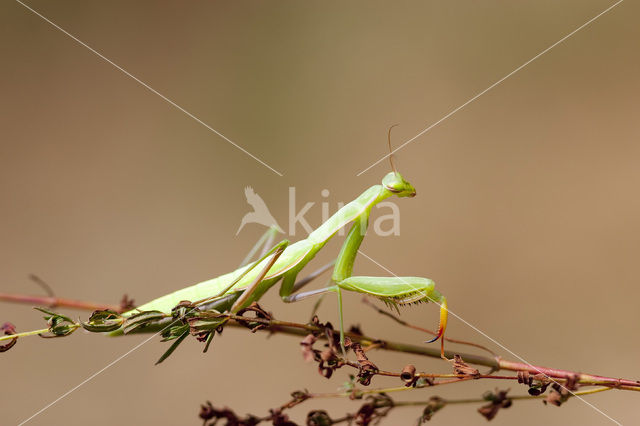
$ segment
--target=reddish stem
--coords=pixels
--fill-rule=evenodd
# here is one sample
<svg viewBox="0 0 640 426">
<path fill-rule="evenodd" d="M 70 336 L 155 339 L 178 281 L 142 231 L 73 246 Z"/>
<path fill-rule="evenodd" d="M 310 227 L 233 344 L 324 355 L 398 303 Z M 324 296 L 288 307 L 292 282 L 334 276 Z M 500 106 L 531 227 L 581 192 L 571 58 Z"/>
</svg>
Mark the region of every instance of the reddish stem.
<svg viewBox="0 0 640 426">
<path fill-rule="evenodd" d="M 0 293 L 0 299 L 5 301 L 54 307 L 64 307 L 92 311 L 109 309 L 120 313 L 121 306 L 102 304 L 97 304 L 89 302 L 77 300 L 46 296 L 25 295 Z"/>
<path fill-rule="evenodd" d="M 543 374 L 554 378 L 569 379 L 578 376 L 580 380 L 604 382 L 613 387 L 622 386 L 630 386 L 636 388 L 640 386 L 640 381 L 637 381 L 625 379 L 619 379 L 596 375 L 579 373 L 565 370 L 536 366 L 523 363 L 499 359 L 498 362 L 501 370 L 502 369 L 513 371 L 527 371 L 534 374 L 542 373 Z"/>
</svg>

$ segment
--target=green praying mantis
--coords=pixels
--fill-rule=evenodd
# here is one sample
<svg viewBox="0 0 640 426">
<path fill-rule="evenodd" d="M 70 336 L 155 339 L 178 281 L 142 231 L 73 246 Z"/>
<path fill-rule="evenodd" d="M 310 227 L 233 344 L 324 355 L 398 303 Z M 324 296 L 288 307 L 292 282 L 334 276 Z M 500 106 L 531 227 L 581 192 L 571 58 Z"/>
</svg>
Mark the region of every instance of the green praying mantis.
<svg viewBox="0 0 640 426">
<path fill-rule="evenodd" d="M 168 313 L 182 300 L 198 300 L 192 306 L 202 306 L 222 312 L 236 313 L 258 300 L 269 289 L 281 280 L 280 295 L 284 302 L 295 302 L 309 297 L 327 293 L 337 293 L 340 331 L 340 343 L 344 348 L 344 335 L 342 291 L 351 291 L 371 295 L 391 304 L 398 305 L 432 301 L 440 305 L 440 320 L 437 335 L 427 343 L 434 342 L 443 336 L 447 322 L 447 299 L 435 289 L 435 283 L 428 278 L 416 277 L 381 277 L 352 275 L 354 262 L 364 237 L 372 207 L 391 196 L 414 197 L 417 190 L 396 171 L 392 171 L 383 178 L 381 185 L 375 185 L 366 190 L 357 198 L 344 206 L 305 239 L 292 244 L 287 239 L 278 243 L 259 259 L 234 271 L 160 297 L 123 314 L 126 318 L 140 311 L 158 311 Z M 335 263 L 330 286 L 305 292 L 299 292 L 310 280 L 306 279 L 296 282 L 299 273 L 340 229 L 352 224 Z M 261 240 L 268 240 L 269 234 L 273 235 L 273 227 Z"/>
<path fill-rule="evenodd" d="M 435 289 L 435 284 L 431 279 L 419 277 L 396 277 L 354 276 L 352 272 L 357 254 L 366 232 L 372 207 L 390 197 L 414 197 L 417 190 L 395 170 L 393 160 L 390 156 L 392 171 L 383 178 L 381 184 L 370 187 L 354 200 L 344 206 L 304 239 L 294 243 L 284 240 L 267 249 L 277 231 L 273 227 L 264 235 L 247 257 L 251 258 L 259 246 L 265 242 L 267 252 L 257 260 L 221 276 L 184 288 L 151 301 L 123 314 L 124 318 L 142 311 L 157 311 L 168 313 L 182 300 L 198 301 L 190 305 L 235 314 L 260 299 L 263 294 L 280 281 L 280 296 L 284 302 L 290 303 L 321 294 L 336 293 L 338 302 L 340 343 L 344 353 L 343 291 L 352 291 L 376 297 L 389 304 L 400 305 L 432 301 L 440 306 L 440 320 L 436 336 L 426 343 L 430 343 L 442 338 L 441 355 L 445 359 L 443 337 L 446 328 L 448 312 L 446 298 Z M 303 292 L 299 291 L 323 270 L 312 274 L 310 279 L 296 281 L 299 273 L 340 229 L 351 225 L 335 263 L 329 287 Z"/>
<path fill-rule="evenodd" d="M 258 242 L 240 267 L 234 271 L 176 291 L 158 298 L 121 314 L 116 321 L 108 311 L 96 311 L 92 317 L 96 316 L 98 322 L 111 323 L 108 329 L 93 328 L 86 322 L 82 326 L 90 331 L 108 331 L 113 336 L 121 335 L 136 328 L 140 331 L 155 331 L 159 328 L 166 340 L 178 339 L 159 362 L 166 358 L 189 333 L 189 324 L 170 328 L 177 322 L 175 312 L 181 306 L 189 311 L 182 310 L 183 320 L 188 313 L 206 311 L 227 314 L 236 314 L 259 300 L 268 290 L 281 281 L 280 296 L 285 303 L 295 302 L 313 296 L 333 293 L 337 295 L 339 315 L 340 347 L 345 354 L 345 338 L 343 316 L 343 291 L 358 292 L 378 298 L 388 304 L 396 306 L 430 301 L 440 305 L 440 318 L 437 334 L 428 343 L 441 339 L 441 355 L 444 360 L 444 335 L 447 323 L 448 312 L 446 298 L 435 289 L 435 283 L 426 277 L 397 277 L 356 276 L 352 274 L 355 260 L 365 235 L 373 206 L 390 197 L 414 197 L 417 190 L 396 171 L 392 156 L 390 158 L 392 171 L 383 178 L 381 184 L 370 187 L 354 200 L 345 205 L 304 239 L 291 244 L 286 239 L 270 247 L 278 231 L 275 227 L 270 228 Z M 304 279 L 297 281 L 298 274 L 337 232 L 350 225 L 350 229 L 335 261 L 325 266 Z M 333 272 L 329 285 L 324 288 L 304 292 L 300 291 L 305 285 L 333 265 Z M 209 322 L 207 347 L 215 329 L 225 323 L 229 317 L 223 315 Z M 49 321 L 73 322 L 69 318 L 43 310 Z M 263 253 L 257 260 L 251 261 L 262 245 Z M 36 334 L 40 332 L 27 332 L 20 335 Z M 60 335 L 66 335 L 66 329 L 62 329 Z M 390 127 L 388 137 L 390 146 Z M 170 324 L 168 318 L 174 318 Z"/>
</svg>

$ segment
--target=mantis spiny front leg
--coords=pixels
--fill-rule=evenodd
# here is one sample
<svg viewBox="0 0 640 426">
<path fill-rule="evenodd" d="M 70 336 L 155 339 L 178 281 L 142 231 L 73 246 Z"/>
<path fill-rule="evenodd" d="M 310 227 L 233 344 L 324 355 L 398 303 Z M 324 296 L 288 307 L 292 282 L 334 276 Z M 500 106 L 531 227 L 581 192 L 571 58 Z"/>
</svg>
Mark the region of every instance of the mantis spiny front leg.
<svg viewBox="0 0 640 426">
<path fill-rule="evenodd" d="M 430 279 L 418 277 L 388 277 L 352 276 L 353 265 L 367 228 L 370 209 L 366 209 L 354 222 L 345 240 L 335 264 L 332 280 L 335 285 L 326 288 L 298 294 L 286 294 L 288 287 L 284 285 L 281 288 L 281 296 L 285 302 L 293 302 L 307 297 L 334 291 L 338 298 L 340 333 L 340 343 L 344 353 L 344 329 L 342 295 L 342 290 L 353 291 L 375 296 L 390 304 L 403 305 L 425 301 L 431 301 L 440 305 L 440 320 L 437 335 L 427 343 L 433 342 L 444 335 L 447 322 L 447 299 L 435 290 L 435 283 Z M 445 360 L 444 351 L 444 344 L 441 343 L 441 355 Z"/>
</svg>

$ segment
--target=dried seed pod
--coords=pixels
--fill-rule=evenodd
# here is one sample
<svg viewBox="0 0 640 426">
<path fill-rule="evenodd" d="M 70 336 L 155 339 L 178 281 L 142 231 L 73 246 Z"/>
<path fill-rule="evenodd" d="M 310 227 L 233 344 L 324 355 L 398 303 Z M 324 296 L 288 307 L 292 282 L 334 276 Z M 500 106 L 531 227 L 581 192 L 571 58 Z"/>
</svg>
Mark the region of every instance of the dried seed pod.
<svg viewBox="0 0 640 426">
<path fill-rule="evenodd" d="M 423 411 L 422 415 L 419 420 L 420 424 L 422 424 L 430 420 L 436 412 L 443 408 L 446 404 L 445 400 L 437 396 L 432 396 L 429 400 Z"/>
<path fill-rule="evenodd" d="M 326 411 L 322 410 L 315 410 L 309 412 L 307 416 L 306 422 L 307 426 L 330 426 L 334 424 L 333 420 L 330 417 Z"/>
<path fill-rule="evenodd" d="M 359 364 L 358 382 L 367 387 L 369 385 L 373 376 L 377 374 L 379 370 L 376 365 L 369 360 L 360 344 L 356 342 L 351 342 L 350 346 L 356 355 L 357 360 Z"/>
<path fill-rule="evenodd" d="M 5 335 L 11 335 L 16 334 L 16 329 L 14 325 L 8 322 L 7 322 L 0 327 L 0 331 L 3 331 Z M 16 343 L 18 339 L 17 337 L 10 340 L 6 343 L 2 345 L 0 345 L 0 352 L 5 352 L 12 348 Z"/>
<path fill-rule="evenodd" d="M 403 369 L 400 376 L 401 380 L 408 386 L 411 386 L 416 380 L 416 375 L 415 377 L 416 370 L 415 366 L 411 364 L 407 364 Z"/>
<path fill-rule="evenodd" d="M 500 390 L 496 389 L 495 393 L 489 391 L 484 394 L 483 397 L 486 400 L 491 402 L 481 407 L 477 410 L 480 414 L 488 420 L 492 420 L 496 416 L 498 412 L 501 408 L 507 408 L 512 405 L 512 401 L 507 396 L 509 389 L 505 390 Z"/>
<path fill-rule="evenodd" d="M 531 386 L 533 379 L 530 375 L 528 371 L 518 371 L 517 375 L 518 379 L 518 383 L 528 385 L 526 386 Z"/>
<path fill-rule="evenodd" d="M 454 355 L 453 369 L 455 374 L 459 375 L 470 376 L 474 378 L 479 378 L 480 374 L 479 370 L 475 369 L 464 362 L 460 355 Z"/>
<path fill-rule="evenodd" d="M 309 334 L 300 342 L 302 354 L 305 361 L 309 362 L 314 360 L 314 356 L 313 345 L 317 339 L 313 334 Z"/>
</svg>

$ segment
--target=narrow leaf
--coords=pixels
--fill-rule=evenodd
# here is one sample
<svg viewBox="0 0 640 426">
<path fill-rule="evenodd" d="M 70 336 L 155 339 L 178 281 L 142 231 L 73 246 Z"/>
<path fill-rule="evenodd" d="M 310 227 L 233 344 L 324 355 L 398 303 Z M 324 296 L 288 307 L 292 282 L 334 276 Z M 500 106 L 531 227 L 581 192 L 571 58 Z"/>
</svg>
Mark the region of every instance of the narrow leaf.
<svg viewBox="0 0 640 426">
<path fill-rule="evenodd" d="M 162 362 L 171 355 L 174 351 L 180 344 L 189 334 L 189 332 L 187 329 L 170 347 L 160 358 L 156 363 L 156 365 L 157 365 Z"/>
</svg>

